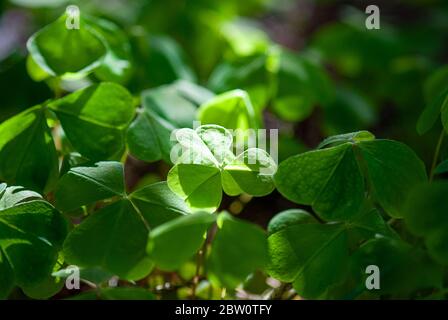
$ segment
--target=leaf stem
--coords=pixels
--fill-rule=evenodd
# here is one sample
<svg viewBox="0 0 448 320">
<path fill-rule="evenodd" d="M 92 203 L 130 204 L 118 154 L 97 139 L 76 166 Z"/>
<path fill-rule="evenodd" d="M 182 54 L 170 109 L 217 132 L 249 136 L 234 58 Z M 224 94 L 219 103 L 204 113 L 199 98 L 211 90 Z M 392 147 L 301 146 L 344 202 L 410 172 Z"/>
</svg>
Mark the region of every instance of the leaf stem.
<svg viewBox="0 0 448 320">
<path fill-rule="evenodd" d="M 192 299 L 196 299 L 196 292 L 197 286 L 199 282 L 201 271 L 201 267 L 202 267 L 205 254 L 205 252 L 207 249 L 207 239 L 206 239 L 203 244 L 201 248 L 198 252 L 196 256 L 196 270 L 195 275 L 193 279 L 192 290 L 192 294 L 191 292 Z M 208 234 L 207 237 L 208 239 Z"/>
<path fill-rule="evenodd" d="M 432 182 L 434 177 L 436 165 L 437 165 L 438 160 L 440 152 L 443 142 L 445 134 L 445 132 L 443 128 L 439 137 L 438 141 L 434 155 L 430 172 L 430 176 L 429 181 Z"/>
</svg>

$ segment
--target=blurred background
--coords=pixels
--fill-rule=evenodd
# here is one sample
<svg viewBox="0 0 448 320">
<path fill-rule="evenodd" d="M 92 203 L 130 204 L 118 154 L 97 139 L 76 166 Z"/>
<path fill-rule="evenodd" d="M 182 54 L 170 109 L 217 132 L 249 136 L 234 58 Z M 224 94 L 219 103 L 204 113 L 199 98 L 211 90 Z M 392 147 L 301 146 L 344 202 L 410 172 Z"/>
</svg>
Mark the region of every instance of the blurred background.
<svg viewBox="0 0 448 320">
<path fill-rule="evenodd" d="M 263 109 L 265 128 L 279 128 L 279 160 L 315 147 L 326 136 L 360 130 L 369 130 L 379 138 L 387 138 L 399 140 L 411 146 L 429 167 L 441 127 L 440 123 L 428 133 L 420 137 L 415 129 L 419 115 L 430 99 L 437 94 L 436 83 L 448 78 L 448 69 L 444 67 L 448 60 L 448 2 L 443 0 L 408 0 L 358 1 L 314 0 L 104 0 L 0 0 L 0 122 L 33 105 L 55 96 L 50 83 L 33 80 L 27 67 L 26 40 L 35 32 L 58 18 L 69 4 L 78 5 L 83 14 L 104 18 L 114 22 L 124 30 L 129 43 L 123 55 L 128 55 L 132 64 L 127 76 L 118 80 L 138 96 L 142 90 L 170 83 L 180 79 L 196 82 L 218 93 L 237 88 L 247 89 L 256 108 Z M 277 194 L 273 194 L 253 204 L 246 198 L 223 200 L 223 208 L 264 225 L 274 213 L 293 206 Z M 163 163 L 148 164 L 129 158 L 126 167 L 128 188 L 133 189 L 136 185 L 163 179 L 169 167 Z M 366 6 L 374 4 L 380 8 L 381 28 L 377 30 L 366 30 Z M 442 150 L 444 159 L 448 152 Z"/>
</svg>

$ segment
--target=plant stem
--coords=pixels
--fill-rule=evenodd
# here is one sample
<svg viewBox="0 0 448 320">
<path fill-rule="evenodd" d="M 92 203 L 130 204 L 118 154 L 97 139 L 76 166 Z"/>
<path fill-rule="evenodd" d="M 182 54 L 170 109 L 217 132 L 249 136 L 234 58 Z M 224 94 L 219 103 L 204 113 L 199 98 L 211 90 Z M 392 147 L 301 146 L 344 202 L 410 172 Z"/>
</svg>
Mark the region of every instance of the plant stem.
<svg viewBox="0 0 448 320">
<path fill-rule="evenodd" d="M 442 131 L 439 137 L 439 138 L 434 155 L 432 164 L 431 168 L 429 181 L 432 182 L 433 178 L 434 178 L 435 170 L 438 160 L 441 148 L 445 134 L 445 132 L 443 128 Z"/>
<path fill-rule="evenodd" d="M 207 233 L 207 238 L 199 251 L 198 251 L 196 259 L 196 270 L 195 275 L 193 279 L 192 290 L 192 294 L 191 292 L 192 299 L 196 299 L 196 292 L 197 286 L 199 282 L 201 272 L 201 268 L 203 264 L 204 259 L 207 248 L 208 239 L 208 235 Z"/>
</svg>

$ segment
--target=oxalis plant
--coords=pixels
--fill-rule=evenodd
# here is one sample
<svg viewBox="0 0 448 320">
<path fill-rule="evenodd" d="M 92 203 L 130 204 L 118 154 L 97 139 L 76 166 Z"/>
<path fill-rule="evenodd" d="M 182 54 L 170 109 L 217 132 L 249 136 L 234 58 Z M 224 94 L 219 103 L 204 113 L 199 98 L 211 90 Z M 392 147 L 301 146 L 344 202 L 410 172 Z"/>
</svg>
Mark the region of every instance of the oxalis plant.
<svg viewBox="0 0 448 320">
<path fill-rule="evenodd" d="M 131 93 L 126 87 L 133 75 L 131 47 L 126 34 L 110 21 L 81 15 L 78 29 L 67 29 L 66 14 L 33 35 L 28 42 L 28 72 L 35 81 L 45 81 L 55 96 L 0 123 L 0 217 L 0 299 L 19 297 L 23 294 L 31 298 L 124 299 L 198 298 L 203 299 L 237 298 L 308 299 L 407 298 L 444 298 L 447 292 L 448 238 L 448 184 L 438 177 L 448 171 L 447 161 L 439 163 L 440 151 L 448 125 L 447 93 L 436 80 L 432 81 L 435 98 L 423 112 L 417 127 L 421 135 L 429 130 L 440 117 L 444 127 L 437 144 L 432 167 L 428 175 L 423 163 L 412 149 L 401 142 L 380 138 L 365 130 L 327 137 L 315 149 L 286 157 L 278 164 L 267 150 L 251 146 L 249 131 L 263 128 L 263 113 L 266 108 L 281 118 L 297 121 L 309 115 L 316 103 L 323 103 L 330 98 L 329 80 L 323 68 L 305 56 L 297 56 L 275 46 L 253 59 L 252 72 L 263 75 L 264 83 L 252 83 L 249 72 L 238 73 L 239 65 L 225 65 L 213 75 L 208 90 L 189 78 Z M 224 199 L 234 199 L 254 203 L 276 191 L 292 204 L 291 209 L 273 214 L 266 228 L 236 216 Z M 165 180 L 129 186 L 127 164 L 130 158 L 163 166 Z M 368 270 L 373 266 L 379 271 L 379 283 L 371 280 Z M 302 85 L 298 91 L 290 86 L 292 80 Z M 61 47 L 60 43 L 71 44 L 69 49 Z"/>
</svg>

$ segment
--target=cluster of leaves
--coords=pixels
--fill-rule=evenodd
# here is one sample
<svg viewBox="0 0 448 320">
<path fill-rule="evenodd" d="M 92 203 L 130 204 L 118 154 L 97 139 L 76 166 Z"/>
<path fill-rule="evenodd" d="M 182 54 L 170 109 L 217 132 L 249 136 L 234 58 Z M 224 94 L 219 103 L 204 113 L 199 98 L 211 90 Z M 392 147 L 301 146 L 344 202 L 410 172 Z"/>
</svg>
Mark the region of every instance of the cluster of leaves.
<svg viewBox="0 0 448 320">
<path fill-rule="evenodd" d="M 54 91 L 55 97 L 23 111 L 0 124 L 0 182 L 0 216 L 0 298 L 8 298 L 17 286 L 31 298 L 49 298 L 60 293 L 73 264 L 79 268 L 82 281 L 95 290 L 86 290 L 74 299 L 154 299 L 162 295 L 158 289 L 168 275 L 173 283 L 180 283 L 179 297 L 221 298 L 225 288 L 235 296 L 242 287 L 264 294 L 267 288 L 250 288 L 256 277 L 276 279 L 282 283 L 279 288 L 268 288 L 269 295 L 274 296 L 292 284 L 293 294 L 309 299 L 402 298 L 443 298 L 446 291 L 448 228 L 446 198 L 448 190 L 447 182 L 433 180 L 448 171 L 447 159 L 439 164 L 439 153 L 445 132 L 441 135 L 429 179 L 424 164 L 413 150 L 401 142 L 377 138 L 367 130 L 329 136 L 314 150 L 280 156 L 279 166 L 263 149 L 244 148 L 248 138 L 242 130 L 263 128 L 263 113 L 269 112 L 285 122 L 298 122 L 308 118 L 316 106 L 322 106 L 328 116 L 342 110 L 358 127 L 374 122 L 369 105 L 358 95 L 332 83 L 320 60 L 309 50 L 299 55 L 274 44 L 255 27 L 242 21 L 218 21 L 209 31 L 221 41 L 210 38 L 210 61 L 204 61 L 199 71 L 200 77 L 208 72 L 224 42 L 226 59 L 211 72 L 206 88 L 199 85 L 180 48 L 170 38 L 150 36 L 150 51 L 140 50 L 149 39 L 136 34 L 130 37 L 113 22 L 81 14 L 79 30 L 67 28 L 66 13 L 28 39 L 27 71 L 33 80 L 44 82 Z M 371 52 L 368 45 L 354 55 L 332 42 L 356 42 L 363 36 L 349 23 L 322 30 L 314 41 L 314 47 L 333 55 L 320 57 L 355 79 L 363 70 Z M 291 209 L 276 214 L 270 221 L 266 232 L 256 224 L 237 218 L 222 208 L 223 191 L 229 197 L 263 197 L 276 190 L 285 198 L 306 209 Z M 447 69 L 443 68 L 431 77 L 426 86 L 428 105 L 417 124 L 417 131 L 422 134 L 430 130 L 440 116 L 444 129 L 448 131 Z M 124 162 L 128 155 L 146 162 L 163 161 L 169 168 L 165 181 L 141 185 L 132 190 L 126 187 Z M 375 264 L 381 269 L 381 289 L 370 291 L 365 288 L 366 268 Z M 386 61 L 403 53 L 381 36 L 367 41 L 386 51 Z M 326 124 L 328 133 L 351 127 L 346 122 L 336 120 Z M 118 288 L 107 288 L 107 282 L 115 277 L 120 280 Z M 149 66 L 135 66 L 134 59 L 146 60 Z M 345 58 L 351 55 L 361 59 L 347 64 Z M 232 147 L 240 141 L 242 150 L 234 154 Z"/>
</svg>

